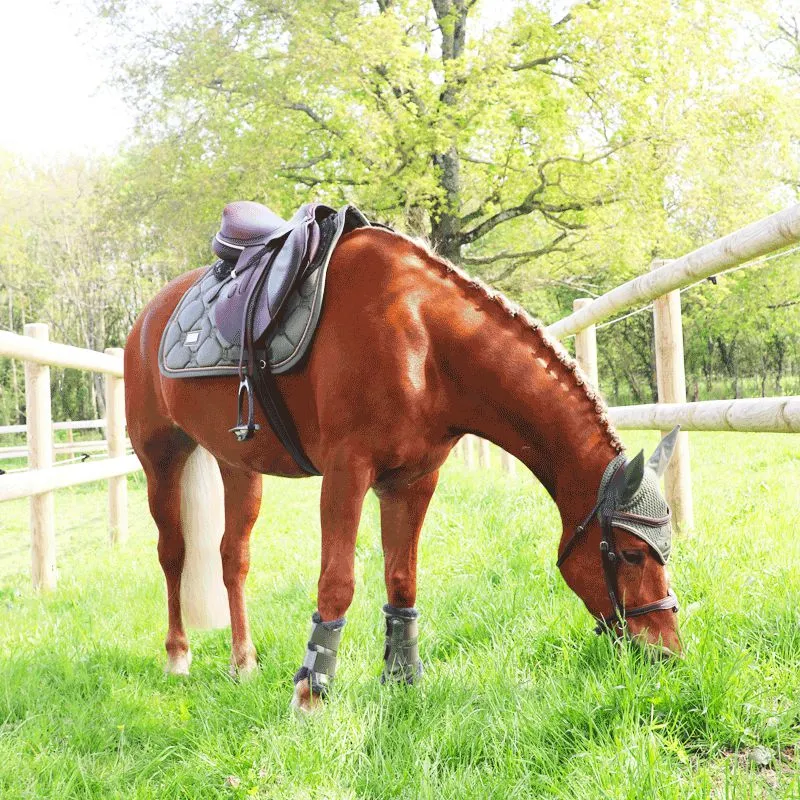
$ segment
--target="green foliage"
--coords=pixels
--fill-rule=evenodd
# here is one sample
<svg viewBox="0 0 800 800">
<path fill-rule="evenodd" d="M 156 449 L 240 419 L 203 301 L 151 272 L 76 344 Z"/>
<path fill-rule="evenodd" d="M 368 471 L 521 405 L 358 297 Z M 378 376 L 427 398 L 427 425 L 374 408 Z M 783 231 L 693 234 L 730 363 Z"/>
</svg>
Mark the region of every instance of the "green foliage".
<svg viewBox="0 0 800 800">
<path fill-rule="evenodd" d="M 516 270 L 553 277 L 560 270 L 618 281 L 620 274 L 641 270 L 655 253 L 671 254 L 718 235 L 787 199 L 774 193 L 798 167 L 792 144 L 799 132 L 797 90 L 764 70 L 759 37 L 767 37 L 779 19 L 771 8 L 718 0 L 704 5 L 649 1 L 575 4 L 570 13 L 558 19 L 544 2 L 518 2 L 507 20 L 483 6 L 456 0 L 402 0 L 374 5 L 347 0 L 293 0 L 276 7 L 248 0 L 231 7 L 201 2 L 189 14 L 155 27 L 149 17 L 127 6 L 104 6 L 115 31 L 134 30 L 127 47 L 118 48 L 122 80 L 141 112 L 141 134 L 122 168 L 136 192 L 134 203 L 160 234 L 179 231 L 187 254 L 203 253 L 221 203 L 236 195 L 261 200 L 286 213 L 310 194 L 331 202 L 357 201 L 368 213 L 428 235 L 451 256 L 495 265 L 487 274 L 497 276 Z M 538 252 L 538 256 L 496 258 L 500 254 Z M 454 34 L 460 24 L 467 32 L 462 44 Z M 743 28 L 753 31 L 742 43 Z"/>
<path fill-rule="evenodd" d="M 0 320 L 15 331 L 33 317 L 52 322 L 54 337 L 96 348 L 119 344 L 143 305 L 167 279 L 210 260 L 209 242 L 224 203 L 237 198 L 259 199 L 285 215 L 307 200 L 359 204 L 370 217 L 430 238 L 439 251 L 494 284 L 549 323 L 569 312 L 575 296 L 601 293 L 648 268 L 652 258 L 676 257 L 796 200 L 800 186 L 800 90 L 798 18 L 789 0 L 710 0 L 704 3 L 643 0 L 570 2 L 558 14 L 548 0 L 517 0 L 506 5 L 462 0 L 241 0 L 233 4 L 197 0 L 172 14 L 158 3 L 96 0 L 99 24 L 111 27 L 116 81 L 138 113 L 137 129 L 115 158 L 36 170 L 0 153 Z M 738 276 L 685 295 L 688 369 L 701 397 L 723 378 L 734 392 L 773 393 L 798 376 L 797 259 L 748 277 Z M 649 328 L 644 317 L 607 330 L 604 377 L 613 397 L 648 397 L 653 386 Z M 0 364 L 0 422 L 24 414 L 17 380 Z M 102 388 L 87 386 L 91 405 L 102 411 Z M 70 414 L 81 415 L 76 394 Z"/>
<path fill-rule="evenodd" d="M 228 632 L 192 634 L 192 676 L 183 682 L 162 675 L 166 598 L 141 476 L 131 477 L 133 537 L 123 552 L 106 546 L 103 487 L 85 487 L 58 493 L 60 586 L 43 599 L 31 593 L 26 571 L 28 510 L 24 501 L 5 504 L 0 530 L 0 664 L 0 796 L 9 797 L 183 798 L 188 797 L 327 798 L 685 798 L 795 797 L 800 789 L 796 748 L 800 742 L 800 626 L 800 544 L 786 532 L 796 528 L 800 470 L 796 444 L 791 435 L 691 434 L 697 532 L 677 538 L 669 570 L 682 604 L 680 617 L 687 658 L 677 663 L 654 664 L 591 633 L 592 621 L 553 566 L 559 529 L 556 508 L 529 475 L 511 481 L 494 472 L 468 473 L 449 463 L 431 507 L 420 544 L 421 652 L 428 671 L 416 689 L 380 686 L 384 586 L 377 503 L 369 498 L 356 552 L 357 589 L 343 641 L 334 699 L 319 717 L 297 721 L 288 708 L 292 673 L 303 653 L 319 564 L 318 482 L 265 478 L 264 509 L 254 535 L 248 593 L 260 674 L 239 686 L 227 677 Z M 624 437 L 632 452 L 654 449 L 657 433 Z M 767 747 L 773 765 L 762 769 L 747 759 L 756 746 Z"/>
</svg>

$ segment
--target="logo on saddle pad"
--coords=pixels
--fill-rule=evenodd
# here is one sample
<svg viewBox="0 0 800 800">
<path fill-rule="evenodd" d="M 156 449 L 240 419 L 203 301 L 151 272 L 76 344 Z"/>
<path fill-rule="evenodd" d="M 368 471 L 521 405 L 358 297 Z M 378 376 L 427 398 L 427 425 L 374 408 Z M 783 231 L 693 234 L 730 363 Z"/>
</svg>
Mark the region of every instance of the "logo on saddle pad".
<svg viewBox="0 0 800 800">
<path fill-rule="evenodd" d="M 196 329 L 195 331 L 191 331 L 186 334 L 184 341 L 185 346 L 191 345 L 197 343 L 202 332 Z"/>
</svg>

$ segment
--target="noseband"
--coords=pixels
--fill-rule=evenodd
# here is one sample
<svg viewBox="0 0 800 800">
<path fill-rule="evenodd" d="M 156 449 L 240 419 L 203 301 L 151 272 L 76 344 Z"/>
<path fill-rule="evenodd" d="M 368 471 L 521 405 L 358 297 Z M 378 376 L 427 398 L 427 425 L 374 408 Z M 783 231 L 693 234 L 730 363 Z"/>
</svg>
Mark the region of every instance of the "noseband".
<svg viewBox="0 0 800 800">
<path fill-rule="evenodd" d="M 612 629 L 617 624 L 622 630 L 626 619 L 664 610 L 678 611 L 678 599 L 670 588 L 666 597 L 652 603 L 630 609 L 625 608 L 619 601 L 617 574 L 620 557 L 616 547 L 613 525 L 615 521 L 635 522 L 637 525 L 656 528 L 665 525 L 671 517 L 670 510 L 663 518 L 656 518 L 634 514 L 614 509 L 608 514 L 604 509 L 607 494 L 614 481 L 610 480 L 590 513 L 577 527 L 565 546 L 557 561 L 558 568 L 564 564 L 578 542 L 582 538 L 593 519 L 597 517 L 602 533 L 600 544 L 601 561 L 606 588 L 613 612 L 607 616 L 595 615 L 598 622 L 595 632 L 599 634 Z M 624 462 L 616 471 L 624 469 Z"/>
</svg>

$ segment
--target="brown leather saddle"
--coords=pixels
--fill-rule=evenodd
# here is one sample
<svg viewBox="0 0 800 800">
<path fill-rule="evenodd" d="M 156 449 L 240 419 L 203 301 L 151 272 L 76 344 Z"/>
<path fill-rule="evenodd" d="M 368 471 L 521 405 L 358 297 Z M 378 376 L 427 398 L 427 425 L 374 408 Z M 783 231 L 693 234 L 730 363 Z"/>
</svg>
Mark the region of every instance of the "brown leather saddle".
<svg viewBox="0 0 800 800">
<path fill-rule="evenodd" d="M 236 425 L 231 430 L 240 442 L 250 439 L 259 428 L 254 419 L 254 392 L 262 406 L 273 430 L 301 468 L 311 474 L 319 474 L 304 452 L 290 414 L 283 401 L 264 356 L 264 349 L 283 307 L 294 289 L 314 270 L 327 263 L 341 235 L 350 230 L 371 225 L 355 207 L 347 206 L 339 211 L 319 203 L 304 204 L 290 220 L 284 220 L 262 204 L 249 201 L 238 201 L 227 205 L 223 211 L 221 228 L 214 238 L 212 248 L 221 261 L 215 267 L 218 279 L 228 281 L 215 305 L 215 324 L 221 335 L 229 342 L 240 346 L 238 405 Z M 247 404 L 247 422 L 243 421 L 245 400 Z"/>
</svg>

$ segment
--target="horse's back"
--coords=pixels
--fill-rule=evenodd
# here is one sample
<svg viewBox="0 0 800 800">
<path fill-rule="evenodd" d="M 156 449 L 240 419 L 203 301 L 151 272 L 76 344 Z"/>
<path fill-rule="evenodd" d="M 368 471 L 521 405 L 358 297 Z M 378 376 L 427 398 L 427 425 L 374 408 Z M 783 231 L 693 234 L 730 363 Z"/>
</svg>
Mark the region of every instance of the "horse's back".
<svg viewBox="0 0 800 800">
<path fill-rule="evenodd" d="M 379 441 L 386 451 L 407 450 L 435 412 L 439 398 L 438 374 L 425 322 L 425 305 L 433 301 L 435 283 L 433 274 L 426 269 L 418 246 L 408 239 L 379 228 L 363 228 L 344 234 L 330 261 L 322 311 L 315 337 L 305 362 L 292 373 L 276 376 L 276 383 L 288 407 L 309 457 L 318 468 L 323 467 L 327 452 L 345 438 Z M 158 364 L 159 343 L 170 317 L 184 293 L 202 273 L 202 269 L 186 273 L 171 281 L 148 303 L 133 326 L 126 349 L 126 381 L 130 420 L 145 417 L 148 426 L 175 425 L 229 463 L 264 472 L 302 475 L 272 433 L 259 407 L 256 415 L 262 431 L 248 442 L 238 444 L 227 430 L 236 418 L 236 377 L 175 379 L 162 376 Z"/>
</svg>

